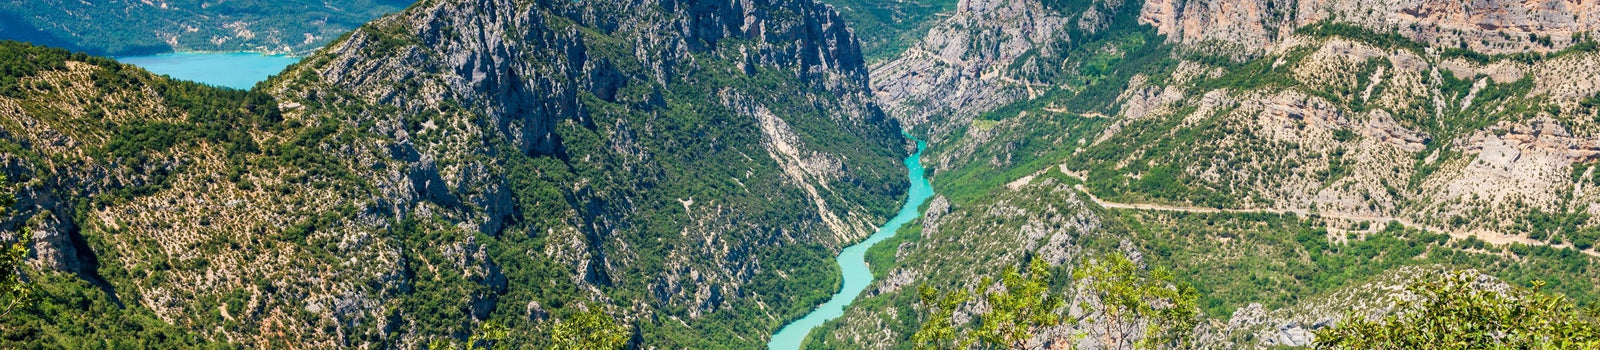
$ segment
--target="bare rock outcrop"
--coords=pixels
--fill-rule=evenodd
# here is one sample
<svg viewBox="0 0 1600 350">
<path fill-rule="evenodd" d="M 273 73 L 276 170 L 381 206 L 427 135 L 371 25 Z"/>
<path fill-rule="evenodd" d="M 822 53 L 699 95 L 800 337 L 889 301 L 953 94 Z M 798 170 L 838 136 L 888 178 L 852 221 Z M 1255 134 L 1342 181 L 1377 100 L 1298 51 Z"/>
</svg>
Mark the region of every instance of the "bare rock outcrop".
<svg viewBox="0 0 1600 350">
<path fill-rule="evenodd" d="M 1046 47 L 1043 43 L 1065 40 L 1064 31 L 1071 25 L 1065 17 L 1033 0 L 1018 1 L 998 0 L 962 0 L 956 13 L 931 29 L 920 42 L 896 58 L 873 67 L 872 76 L 876 96 L 889 114 L 909 126 L 929 129 L 930 142 L 940 142 L 947 133 L 973 119 L 976 115 L 1029 95 L 1030 83 L 1020 80 L 1007 69 L 1028 51 Z"/>
<path fill-rule="evenodd" d="M 1266 51 L 1301 27 L 1327 21 L 1335 21 L 1364 27 L 1377 32 L 1397 31 L 1410 39 L 1439 46 L 1466 48 L 1486 53 L 1541 52 L 1556 51 L 1576 43 L 1575 36 L 1600 30 L 1600 6 L 1582 1 L 1566 0 L 1515 1 L 1507 0 L 1486 0 L 1469 2 L 1434 0 L 1394 0 L 1372 1 L 1341 0 L 1146 0 L 1139 21 L 1155 27 L 1172 41 L 1193 44 L 1225 44 L 1227 48 L 1259 52 Z"/>
</svg>

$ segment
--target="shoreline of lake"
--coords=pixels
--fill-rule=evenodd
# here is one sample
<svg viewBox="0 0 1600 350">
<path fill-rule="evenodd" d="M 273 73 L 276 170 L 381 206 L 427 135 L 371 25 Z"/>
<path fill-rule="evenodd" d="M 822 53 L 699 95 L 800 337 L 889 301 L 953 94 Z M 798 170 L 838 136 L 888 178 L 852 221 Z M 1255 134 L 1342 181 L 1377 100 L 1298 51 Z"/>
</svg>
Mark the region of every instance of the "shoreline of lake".
<svg viewBox="0 0 1600 350">
<path fill-rule="evenodd" d="M 255 84 L 281 72 L 287 67 L 300 61 L 304 57 L 288 55 L 277 55 L 246 51 L 237 52 L 175 52 L 156 55 L 115 57 L 119 62 L 135 65 L 156 74 L 168 76 L 177 79 L 193 81 L 209 85 L 244 90 L 252 89 Z"/>
</svg>

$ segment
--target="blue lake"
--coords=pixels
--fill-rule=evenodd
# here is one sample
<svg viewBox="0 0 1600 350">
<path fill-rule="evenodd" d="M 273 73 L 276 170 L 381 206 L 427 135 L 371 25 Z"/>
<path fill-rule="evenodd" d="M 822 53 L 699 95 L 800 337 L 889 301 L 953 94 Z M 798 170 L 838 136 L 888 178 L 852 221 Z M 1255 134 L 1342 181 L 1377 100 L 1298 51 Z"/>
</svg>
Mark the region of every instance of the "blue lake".
<svg viewBox="0 0 1600 350">
<path fill-rule="evenodd" d="M 280 72 L 287 67 L 299 61 L 299 57 L 279 55 L 266 55 L 255 53 L 168 53 L 151 56 L 118 57 L 117 61 L 135 65 L 157 74 L 169 76 L 173 78 L 193 81 L 210 85 L 239 89 L 250 89 L 258 82 Z"/>
<path fill-rule="evenodd" d="M 920 164 L 920 157 L 927 144 L 918 139 L 918 151 L 904 160 L 909 173 L 910 187 L 907 200 L 895 217 L 890 220 L 864 241 L 844 249 L 836 259 L 843 271 L 843 286 L 831 299 L 804 317 L 785 326 L 769 341 L 768 348 L 772 350 L 782 350 L 799 349 L 803 341 L 813 329 L 830 320 L 840 317 L 844 313 L 844 308 L 850 304 L 870 285 L 874 278 L 864 259 L 865 252 L 875 244 L 894 236 L 901 226 L 921 216 L 920 206 L 935 193 L 925 176 L 923 168 Z"/>
</svg>

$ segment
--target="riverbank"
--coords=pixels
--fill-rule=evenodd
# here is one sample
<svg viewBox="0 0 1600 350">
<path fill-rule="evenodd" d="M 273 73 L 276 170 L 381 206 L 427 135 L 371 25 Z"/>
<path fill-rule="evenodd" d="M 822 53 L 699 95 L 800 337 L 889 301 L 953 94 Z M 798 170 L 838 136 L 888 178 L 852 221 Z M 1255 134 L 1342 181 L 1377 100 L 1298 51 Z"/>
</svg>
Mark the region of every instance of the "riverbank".
<svg viewBox="0 0 1600 350">
<path fill-rule="evenodd" d="M 903 225 L 921 216 L 920 208 L 934 193 L 919 159 L 928 145 L 917 139 L 917 151 L 905 159 L 910 187 L 906 201 L 897 214 L 865 240 L 842 250 L 836 261 L 843 274 L 843 282 L 840 290 L 827 301 L 805 316 L 784 326 L 769 341 L 768 348 L 772 350 L 784 350 L 799 349 L 802 343 L 813 329 L 828 321 L 842 316 L 845 308 L 853 302 L 875 279 L 865 260 L 865 254 L 869 248 L 895 235 Z"/>
</svg>

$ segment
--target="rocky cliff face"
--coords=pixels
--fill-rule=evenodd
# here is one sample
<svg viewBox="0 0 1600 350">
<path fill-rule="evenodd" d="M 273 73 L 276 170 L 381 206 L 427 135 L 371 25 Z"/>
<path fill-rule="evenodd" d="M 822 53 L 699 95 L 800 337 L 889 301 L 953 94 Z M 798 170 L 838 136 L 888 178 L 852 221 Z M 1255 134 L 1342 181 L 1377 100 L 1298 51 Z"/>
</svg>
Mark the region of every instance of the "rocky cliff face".
<svg viewBox="0 0 1600 350">
<path fill-rule="evenodd" d="M 412 347 L 443 338 L 465 338 L 479 322 L 491 320 L 527 331 L 518 342 L 539 346 L 556 320 L 577 309 L 596 308 L 628 324 L 636 344 L 668 348 L 755 347 L 775 328 L 812 306 L 801 302 L 829 294 L 837 278 L 827 267 L 838 248 L 863 237 L 889 214 L 903 194 L 905 144 L 897 124 L 879 110 L 868 89 L 868 74 L 854 37 L 833 10 L 811 1 L 650 0 L 625 2 L 449 0 L 423 2 L 402 13 L 369 24 L 263 85 L 263 89 L 242 99 L 272 115 L 259 126 L 218 125 L 211 115 L 163 112 L 206 99 L 137 106 L 137 101 L 171 99 L 177 90 L 111 84 L 99 78 L 117 66 L 76 63 L 30 76 L 32 93 L 0 101 L 7 127 L 12 178 L 23 179 L 19 213 L 9 227 L 34 224 L 40 263 L 59 270 L 101 274 L 126 304 L 213 341 L 319 347 Z M 150 123 L 169 123 L 228 136 L 180 143 L 160 150 L 117 153 L 119 139 L 142 141 Z M 110 112 L 108 132 L 82 127 Z M 165 81 L 130 69 L 128 74 L 148 85 Z"/>
<path fill-rule="evenodd" d="M 1158 167 L 1181 168 L 1179 184 L 1208 195 L 1178 196 L 1192 205 L 1313 212 L 1375 222 L 1394 220 L 1437 228 L 1465 237 L 1472 234 L 1499 243 L 1543 244 L 1544 229 L 1527 226 L 1527 217 L 1541 212 L 1586 217 L 1596 213 L 1586 204 L 1595 200 L 1584 171 L 1592 165 L 1596 126 L 1582 101 L 1596 91 L 1558 76 L 1584 75 L 1583 70 L 1557 67 L 1593 67 L 1596 55 L 1584 51 L 1526 63 L 1510 61 L 1480 63 L 1423 52 L 1400 50 L 1337 38 L 1323 40 L 1296 35 L 1259 62 L 1275 62 L 1276 68 L 1254 76 L 1267 78 L 1177 99 L 1129 98 L 1120 119 L 1088 146 L 1086 152 L 1115 149 L 1122 155 L 1097 159 L 1080 169 L 1147 169 L 1121 173 L 1129 177 L 1096 185 L 1109 191 L 1151 192 L 1122 187 Z M 1197 141 L 1180 152 L 1134 156 L 1127 148 L 1151 150 L 1162 146 L 1149 143 L 1151 135 Z M 1141 91 L 1194 90 L 1179 86 L 1142 86 Z M 1253 85 L 1261 81 L 1283 78 L 1291 86 Z M 1541 71 L 1568 71 L 1572 74 L 1530 74 Z M 1114 170 L 1089 177 L 1116 176 Z M 1219 74 L 1241 74 L 1214 67 Z"/>
<path fill-rule="evenodd" d="M 1310 345 L 1311 330 L 1334 323 L 1348 310 L 1383 314 L 1399 280 L 1441 260 L 1508 280 L 1563 279 L 1582 281 L 1562 293 L 1589 296 L 1595 273 L 1540 270 L 1539 265 L 1590 266 L 1600 225 L 1594 218 L 1597 125 L 1592 67 L 1600 66 L 1590 35 L 1592 4 L 1571 1 L 1383 2 L 1331 1 L 1152 1 L 1137 3 L 1093 2 L 1092 11 L 1069 2 L 962 3 L 964 11 L 930 31 L 918 48 L 874 68 L 877 93 L 891 114 L 937 141 L 927 154 L 936 190 L 947 198 L 933 202 L 922 222 L 880 248 L 872 264 L 888 276 L 869 288 L 869 296 L 810 339 L 831 348 L 882 348 L 909 341 L 922 308 L 911 286 L 930 285 L 951 290 L 980 291 L 982 278 L 1028 257 L 1066 265 L 1097 251 L 1143 252 L 1147 260 L 1201 276 L 1187 278 L 1209 294 L 1211 319 L 1195 331 L 1201 348 L 1265 348 Z M 1346 261 L 1316 262 L 1315 273 L 1272 274 L 1281 266 L 1304 272 L 1298 262 L 1365 250 L 1383 253 L 1350 258 L 1388 270 L 1352 271 Z M 1060 344 L 1071 330 L 1064 327 L 1036 333 L 1032 345 Z M 1330 275 L 1351 276 L 1333 285 L 1321 283 Z M 1090 337 L 1079 348 L 1106 348 Z M 1077 305 L 1060 312 L 1076 316 Z"/>
<path fill-rule="evenodd" d="M 1442 47 L 1455 47 L 1487 53 L 1544 52 L 1556 51 L 1576 43 L 1579 36 L 1600 29 L 1600 8 L 1589 2 L 1564 0 L 1522 1 L 1391 1 L 1289 0 L 1238 1 L 1224 0 L 1147 0 L 1139 21 L 1155 27 L 1171 40 L 1188 44 L 1207 43 L 1229 44 L 1230 48 L 1259 52 L 1280 42 L 1297 28 L 1324 21 L 1353 24 L 1381 32 L 1393 30 L 1412 40 Z"/>
<path fill-rule="evenodd" d="M 581 2 L 435 1 L 373 23 L 294 68 L 271 90 L 282 99 L 308 106 L 289 119 L 359 124 L 374 143 L 355 147 L 357 159 L 373 163 L 379 210 L 403 218 L 434 218 L 499 241 L 465 241 L 465 259 L 457 259 L 466 276 L 504 274 L 509 283 L 485 279 L 486 292 L 473 296 L 476 320 L 503 313 L 524 321 L 521 305 L 556 305 L 588 299 L 612 305 L 630 323 L 661 323 L 659 330 L 640 334 L 643 343 L 667 347 L 708 347 L 761 342 L 761 335 L 805 307 L 795 302 L 823 290 L 831 276 L 811 267 L 826 262 L 825 254 L 867 234 L 887 213 L 901 193 L 902 172 L 893 161 L 904 149 L 896 125 L 879 111 L 867 92 L 867 75 L 858 45 L 835 12 L 811 1 L 677 1 Z M 562 300 L 554 293 L 519 292 L 547 283 L 572 284 L 578 291 Z M 536 270 L 512 268 L 526 258 L 549 262 L 557 277 L 532 277 Z M 717 332 L 732 318 L 754 318 L 736 334 Z M 492 257 L 495 249 L 513 249 L 533 256 Z M 346 105 L 370 106 L 367 113 L 347 114 L 338 109 Z"/>
<path fill-rule="evenodd" d="M 961 1 L 952 17 L 940 19 L 923 38 L 904 53 L 873 67 L 876 93 L 888 112 L 909 125 L 928 128 L 935 141 L 979 115 L 1015 101 L 1035 98 L 1053 88 L 1072 88 L 1060 80 L 1039 74 L 1040 67 L 1072 69 L 1085 63 L 1061 56 L 1083 37 L 1111 26 L 1122 12 L 1134 11 L 1138 24 L 1153 27 L 1170 42 L 1182 44 L 1189 51 L 1226 54 L 1240 58 L 1262 54 L 1282 45 L 1295 45 L 1290 39 L 1297 29 L 1319 23 L 1345 24 L 1380 33 L 1395 32 L 1404 38 L 1435 47 L 1461 49 L 1490 54 L 1558 51 L 1578 43 L 1594 29 L 1595 7 L 1580 1 L 1542 1 L 1530 2 L 1488 1 L 1467 4 L 1445 1 L 1211 1 L 1154 0 L 1125 4 L 1121 1 L 1089 1 L 1084 5 L 1051 3 L 1054 9 L 1039 1 Z"/>
<path fill-rule="evenodd" d="M 494 321 L 526 332 L 515 340 L 536 347 L 573 310 L 597 310 L 628 325 L 635 346 L 663 348 L 759 347 L 765 335 L 833 291 L 832 255 L 886 217 L 903 193 L 901 122 L 931 137 L 937 198 L 920 223 L 871 254 L 884 274 L 865 301 L 812 338 L 829 346 L 879 348 L 906 341 L 916 325 L 914 286 L 925 283 L 975 291 L 981 278 L 1027 258 L 1067 267 L 1097 252 L 1123 252 L 1139 261 L 1216 274 L 1192 281 L 1218 293 L 1213 308 L 1260 300 L 1198 330 L 1209 347 L 1304 345 L 1306 330 L 1329 321 L 1342 300 L 1301 302 L 1297 294 L 1360 292 L 1383 271 L 1349 269 L 1356 265 L 1409 266 L 1446 260 L 1520 278 L 1532 271 L 1591 286 L 1597 278 L 1579 240 L 1597 232 L 1597 105 L 1599 53 L 1582 42 L 1590 5 L 1562 2 L 1469 4 L 1251 1 L 966 1 L 902 56 L 867 69 L 851 32 L 828 7 L 806 0 L 433 0 L 363 27 L 251 92 L 226 91 L 173 82 L 101 59 L 19 50 L 44 66 L 0 78 L 0 162 L 20 200 L 0 230 L 33 234 L 36 275 L 65 306 L 49 317 L 20 316 L 25 334 L 58 334 L 59 322 L 99 311 L 110 324 L 167 325 L 206 341 L 273 347 L 416 347 L 437 339 L 465 339 L 479 323 Z M 1036 334 L 1037 344 L 1063 344 L 1068 327 Z M 1337 287 L 1302 272 L 1344 271 Z M 78 334 L 85 339 L 110 338 L 117 326 Z M 1560 54 L 1497 56 L 1479 54 L 1559 50 Z"/>
<path fill-rule="evenodd" d="M 665 109 L 658 90 L 632 96 L 622 89 L 648 87 L 636 81 L 677 82 L 712 68 L 698 67 L 696 54 L 711 54 L 708 59 L 729 61 L 749 73 L 761 68 L 786 70 L 785 74 L 829 93 L 855 99 L 853 107 L 826 116 L 845 126 L 881 133 L 884 120 L 858 98 L 867 78 L 858 48 L 836 14 L 817 4 L 796 5 L 799 21 L 772 20 L 764 8 L 775 4 L 700 2 L 680 2 L 577 5 L 552 3 L 546 13 L 488 1 L 458 4 L 426 3 L 412 11 L 379 21 L 312 60 L 315 64 L 292 71 L 317 74 L 328 86 L 368 103 L 393 106 L 404 114 L 463 113 L 486 118 L 485 125 L 468 127 L 468 137 L 429 145 L 409 134 L 431 132 L 434 125 L 419 131 L 392 130 L 400 146 L 438 162 L 495 145 L 475 143 L 502 140 L 524 155 L 564 155 L 569 149 L 560 139 L 557 125 L 571 120 L 591 128 L 600 126 L 583 102 L 585 97 L 647 109 Z M 506 184 L 445 170 L 443 188 L 478 188 L 483 196 L 466 200 L 486 210 L 475 221 L 484 233 L 495 233 L 510 210 Z M 596 44 L 579 30 L 588 28 L 604 31 L 608 39 L 633 42 Z M 413 169 L 411 184 L 425 184 L 435 169 Z M 324 97 L 317 91 L 285 99 L 313 101 Z M 612 126 L 636 134 L 635 127 L 622 122 Z M 625 145 L 621 152 L 638 152 L 638 145 Z M 731 109 L 748 101 L 724 101 Z M 645 10 L 652 6 L 662 6 L 666 13 Z M 644 67 L 618 67 L 622 64 L 640 64 Z M 630 57 L 608 57 L 603 54 L 623 54 Z M 737 52 L 738 57 L 716 57 Z M 425 194 L 434 189 L 409 191 Z M 741 111 L 754 119 L 754 111 Z M 594 52 L 619 49 L 625 52 Z"/>
<path fill-rule="evenodd" d="M 1594 59 L 1587 37 L 1590 5 L 1560 1 L 1470 4 L 1312 1 L 1147 1 L 1139 5 L 1097 1 L 1085 9 L 1046 9 L 1042 4 L 962 2 L 962 12 L 930 32 L 919 47 L 874 69 L 879 97 L 893 115 L 940 141 L 929 163 L 966 182 L 962 168 L 1003 171 L 1054 152 L 1072 152 L 1079 171 L 1103 166 L 1130 171 L 1099 173 L 1099 190 L 1136 192 L 1147 172 L 1172 168 L 1192 191 L 1182 201 L 1189 205 L 1332 213 L 1370 222 L 1392 219 L 1492 237 L 1498 242 L 1532 242 L 1495 231 L 1519 231 L 1528 209 L 1593 216 L 1585 171 L 1594 160 L 1590 99 L 1596 92 L 1586 80 Z M 1112 39 L 1092 34 L 1098 29 L 1150 26 L 1172 44 L 1172 52 L 1133 52 L 1149 37 L 1132 34 Z M 1093 137 L 1069 137 L 1063 132 L 1032 135 L 1024 129 L 1069 129 L 1105 127 Z M 1116 22 L 1118 11 L 1138 13 L 1135 20 Z M 1063 122 L 1063 113 L 1097 118 Z M 1194 142 L 1180 152 L 1164 142 Z"/>
<path fill-rule="evenodd" d="M 1052 64 L 1039 56 L 1052 57 L 1053 43 L 1067 41 L 1068 19 L 1035 1 L 1002 1 L 966 0 L 960 2 L 954 15 L 929 30 L 923 40 L 896 58 L 875 66 L 872 73 L 878 98 L 892 115 L 908 125 L 927 129 L 934 142 L 940 142 L 952 128 L 963 125 L 977 115 L 1034 93 L 1033 82 L 1023 80 L 1011 68 L 1018 64 Z"/>
</svg>

